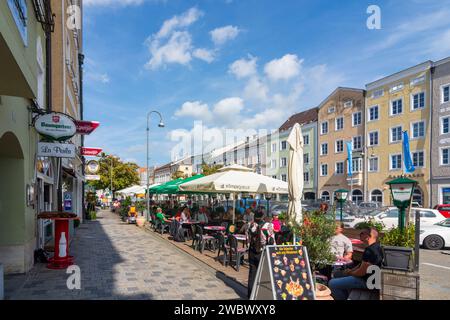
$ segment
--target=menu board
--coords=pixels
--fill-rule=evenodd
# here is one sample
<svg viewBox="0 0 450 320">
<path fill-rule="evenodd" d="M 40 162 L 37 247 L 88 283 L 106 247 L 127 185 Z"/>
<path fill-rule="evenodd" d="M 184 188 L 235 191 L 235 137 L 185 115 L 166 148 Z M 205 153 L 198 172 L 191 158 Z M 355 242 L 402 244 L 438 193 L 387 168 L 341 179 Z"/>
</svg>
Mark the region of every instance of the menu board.
<svg viewBox="0 0 450 320">
<path fill-rule="evenodd" d="M 252 292 L 251 299 L 256 300 L 264 299 L 285 300 L 315 300 L 315 290 L 306 247 L 288 245 L 290 246 L 266 246 L 265 251 L 261 258 Z"/>
</svg>

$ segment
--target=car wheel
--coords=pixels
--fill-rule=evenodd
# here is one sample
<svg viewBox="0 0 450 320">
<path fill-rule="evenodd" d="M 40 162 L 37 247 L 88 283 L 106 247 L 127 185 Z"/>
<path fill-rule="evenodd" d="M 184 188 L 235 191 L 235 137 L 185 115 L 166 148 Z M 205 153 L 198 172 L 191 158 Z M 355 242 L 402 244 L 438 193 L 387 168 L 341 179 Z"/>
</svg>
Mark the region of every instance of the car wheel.
<svg viewBox="0 0 450 320">
<path fill-rule="evenodd" d="M 444 246 L 444 241 L 441 236 L 435 235 L 429 235 L 424 239 L 423 244 L 426 249 L 435 250 L 439 250 L 443 248 Z"/>
</svg>

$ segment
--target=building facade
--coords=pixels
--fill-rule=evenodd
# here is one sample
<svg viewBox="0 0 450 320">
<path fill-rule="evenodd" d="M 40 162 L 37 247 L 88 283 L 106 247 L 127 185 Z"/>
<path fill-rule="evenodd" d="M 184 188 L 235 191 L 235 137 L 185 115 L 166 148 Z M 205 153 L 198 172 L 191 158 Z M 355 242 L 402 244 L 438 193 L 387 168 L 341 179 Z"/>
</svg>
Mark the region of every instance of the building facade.
<svg viewBox="0 0 450 320">
<path fill-rule="evenodd" d="M 403 174 L 402 132 L 407 130 L 410 141 L 410 148 L 415 169 L 413 173 L 405 175 L 419 182 L 413 194 L 413 201 L 417 202 L 424 207 L 430 206 L 430 194 L 429 190 L 430 176 L 430 142 L 431 130 L 430 126 L 431 84 L 430 70 L 433 62 L 428 61 L 399 72 L 366 85 L 366 135 L 367 143 L 366 148 L 368 156 L 367 163 L 367 192 L 368 200 L 380 202 L 384 205 L 391 205 L 390 192 L 386 182 Z"/>
<path fill-rule="evenodd" d="M 320 199 L 333 203 L 335 196 L 335 191 L 342 188 L 350 190 L 349 198 L 356 203 L 362 202 L 364 198 L 363 169 L 364 121 L 364 90 L 352 88 L 338 87 L 318 106 L 318 141 L 317 145 L 318 153 L 317 159 L 318 181 L 318 191 Z M 352 177 L 349 176 L 348 167 L 348 159 L 347 142 L 351 142 L 352 146 Z"/>
<path fill-rule="evenodd" d="M 1 180 L 0 191 L 0 262 L 3 266 L 6 274 L 27 272 L 33 265 L 34 252 L 39 246 L 38 221 L 35 216 L 40 205 L 52 206 L 51 196 L 44 199 L 44 195 L 37 185 L 37 175 L 42 174 L 49 182 L 54 183 L 54 175 L 49 163 L 40 162 L 36 157 L 37 144 L 39 137 L 32 125 L 32 117 L 49 109 L 47 90 L 48 87 L 46 69 L 48 61 L 46 47 L 47 40 L 51 31 L 45 27 L 52 21 L 39 21 L 42 17 L 35 14 L 33 0 L 7 1 L 0 1 L 0 59 L 1 63 L 0 82 L 0 174 Z M 51 17 L 51 10 L 43 10 L 47 17 Z"/>
<path fill-rule="evenodd" d="M 450 58 L 447 58 L 434 63 L 432 78 L 432 101 L 433 105 L 432 112 L 431 145 L 431 160 L 430 164 L 431 170 L 431 207 L 440 204 L 450 204 Z"/>
</svg>

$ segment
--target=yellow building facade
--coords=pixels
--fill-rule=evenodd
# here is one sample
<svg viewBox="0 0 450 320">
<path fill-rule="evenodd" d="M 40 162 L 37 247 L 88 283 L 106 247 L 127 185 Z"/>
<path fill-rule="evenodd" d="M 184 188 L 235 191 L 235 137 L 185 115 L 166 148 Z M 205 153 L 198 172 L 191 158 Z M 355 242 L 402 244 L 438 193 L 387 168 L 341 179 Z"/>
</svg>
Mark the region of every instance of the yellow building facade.
<svg viewBox="0 0 450 320">
<path fill-rule="evenodd" d="M 410 150 L 416 170 L 406 176 L 418 181 L 418 186 L 414 192 L 413 201 L 417 202 L 424 207 L 429 207 L 430 203 L 429 183 L 430 179 L 430 143 L 431 83 L 430 72 L 432 65 L 432 61 L 428 61 L 365 85 L 366 87 L 365 117 L 366 121 L 365 131 L 366 177 L 365 182 L 366 198 L 370 201 L 380 202 L 384 205 L 392 205 L 389 188 L 385 183 L 404 173 L 404 167 L 402 149 L 402 141 L 403 131 L 407 131 L 410 142 Z"/>
</svg>

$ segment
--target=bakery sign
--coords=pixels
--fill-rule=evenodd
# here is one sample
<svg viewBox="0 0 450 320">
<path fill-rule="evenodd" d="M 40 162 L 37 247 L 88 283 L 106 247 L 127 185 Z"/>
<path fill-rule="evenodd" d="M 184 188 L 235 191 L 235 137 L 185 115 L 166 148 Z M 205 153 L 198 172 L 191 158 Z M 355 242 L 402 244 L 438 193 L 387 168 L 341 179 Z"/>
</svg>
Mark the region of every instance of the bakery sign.
<svg viewBox="0 0 450 320">
<path fill-rule="evenodd" d="M 35 119 L 34 124 L 36 130 L 44 137 L 51 140 L 62 141 L 68 140 L 75 135 L 77 130 L 76 125 L 74 121 L 70 116 L 60 113 L 53 112 L 40 115 Z"/>
<path fill-rule="evenodd" d="M 99 172 L 100 166 L 98 162 L 94 160 L 90 160 L 86 165 L 86 171 L 90 174 L 95 174 Z"/>
<path fill-rule="evenodd" d="M 37 155 L 40 157 L 47 157 L 68 158 L 75 158 L 76 152 L 76 150 L 75 145 L 66 143 L 57 143 L 39 142 L 38 144 L 38 148 Z"/>
</svg>

